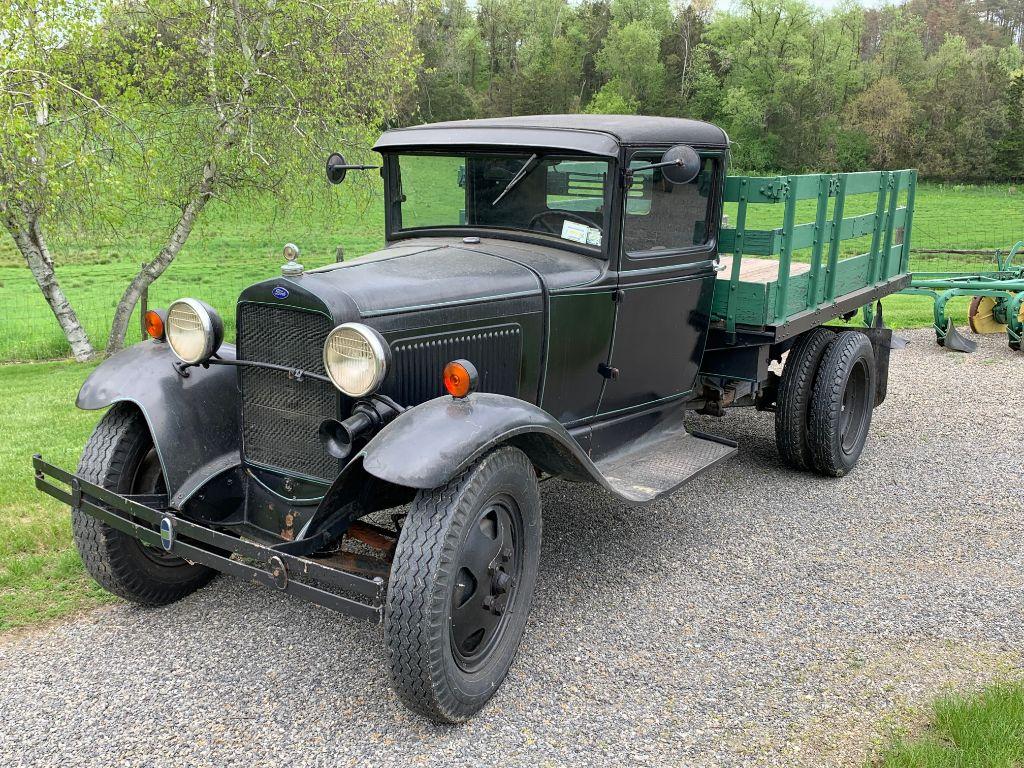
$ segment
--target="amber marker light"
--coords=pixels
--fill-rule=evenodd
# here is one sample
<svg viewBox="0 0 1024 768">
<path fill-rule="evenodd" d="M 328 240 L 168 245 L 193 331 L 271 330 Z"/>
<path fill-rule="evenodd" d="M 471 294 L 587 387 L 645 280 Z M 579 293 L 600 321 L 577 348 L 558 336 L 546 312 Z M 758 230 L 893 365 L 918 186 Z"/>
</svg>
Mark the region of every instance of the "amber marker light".
<svg viewBox="0 0 1024 768">
<path fill-rule="evenodd" d="M 165 331 L 164 312 L 160 310 L 148 310 L 144 316 L 144 323 L 146 334 L 155 340 L 163 341 L 165 337 Z"/>
<path fill-rule="evenodd" d="M 460 359 L 449 362 L 443 370 L 443 380 L 445 388 L 449 394 L 456 398 L 464 398 L 477 387 L 478 375 L 475 366 L 467 360 Z"/>
</svg>

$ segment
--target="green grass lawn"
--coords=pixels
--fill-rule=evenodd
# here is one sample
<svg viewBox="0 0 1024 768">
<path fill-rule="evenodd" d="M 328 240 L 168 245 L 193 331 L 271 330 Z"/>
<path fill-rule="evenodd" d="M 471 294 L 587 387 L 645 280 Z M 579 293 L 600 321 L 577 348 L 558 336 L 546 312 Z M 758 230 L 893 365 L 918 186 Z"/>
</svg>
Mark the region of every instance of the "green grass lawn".
<svg viewBox="0 0 1024 768">
<path fill-rule="evenodd" d="M 73 405 L 79 387 L 93 366 L 64 362 L 0 366 L 0 432 L 4 436 L 0 443 L 0 632 L 60 617 L 111 599 L 87 577 L 71 541 L 69 509 L 34 489 L 30 458 L 36 451 L 64 467 L 75 468 L 84 443 L 98 419 L 98 413 L 78 411 Z"/>
<path fill-rule="evenodd" d="M 228 325 L 229 339 L 233 334 L 233 305 L 241 289 L 252 283 L 279 273 L 284 243 L 297 242 L 302 252 L 301 261 L 308 269 L 335 261 L 336 247 L 343 246 L 347 258 L 376 249 L 383 243 L 382 210 L 368 202 L 378 200 L 347 186 L 333 190 L 339 197 L 327 197 L 282 211 L 260 198 L 232 205 L 212 203 L 176 260 L 150 290 L 150 306 L 163 306 L 182 296 L 197 296 L 217 307 Z M 94 235 L 50 244 L 57 258 L 60 283 L 79 314 L 95 346 L 104 347 L 113 313 L 121 293 L 142 263 L 156 254 L 164 231 L 159 222 L 150 222 L 129 235 L 103 238 Z M 0 361 L 48 359 L 67 356 L 67 346 L 54 319 L 26 267 L 7 236 L 0 237 Z M 137 320 L 129 327 L 135 341 L 139 336 Z"/>
<path fill-rule="evenodd" d="M 969 695 L 947 695 L 934 703 L 928 725 L 921 733 L 896 739 L 873 764 L 882 768 L 1019 768 L 1024 765 L 1024 682 L 995 684 L 980 693 Z"/>
</svg>

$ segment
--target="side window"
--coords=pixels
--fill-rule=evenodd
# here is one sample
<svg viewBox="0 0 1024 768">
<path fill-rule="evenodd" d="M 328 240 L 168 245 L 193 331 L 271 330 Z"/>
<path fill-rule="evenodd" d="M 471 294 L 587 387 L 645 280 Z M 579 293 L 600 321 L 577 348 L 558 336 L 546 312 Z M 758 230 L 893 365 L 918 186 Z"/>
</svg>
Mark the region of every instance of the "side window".
<svg viewBox="0 0 1024 768">
<path fill-rule="evenodd" d="M 623 247 L 627 252 L 639 254 L 654 251 L 674 251 L 701 245 L 707 242 L 712 199 L 710 194 L 714 178 L 715 159 L 705 158 L 700 173 L 694 181 L 683 185 L 674 185 L 665 180 L 659 169 L 649 169 L 636 172 L 633 176 L 633 182 L 627 193 L 623 232 Z M 635 168 L 660 161 L 661 152 L 634 155 L 629 166 Z"/>
</svg>

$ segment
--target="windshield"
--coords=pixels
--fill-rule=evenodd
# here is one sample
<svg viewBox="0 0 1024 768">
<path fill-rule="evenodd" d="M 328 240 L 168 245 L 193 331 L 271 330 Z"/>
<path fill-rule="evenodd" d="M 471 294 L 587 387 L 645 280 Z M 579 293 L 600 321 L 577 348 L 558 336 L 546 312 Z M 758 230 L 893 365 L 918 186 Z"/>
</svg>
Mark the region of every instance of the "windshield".
<svg viewBox="0 0 1024 768">
<path fill-rule="evenodd" d="M 544 234 L 600 251 L 607 226 L 610 162 L 586 157 L 546 155 L 524 152 L 503 154 L 464 153 L 456 154 L 400 154 L 395 156 L 397 188 L 392 196 L 393 228 L 401 231 L 442 228 L 502 228 Z"/>
</svg>

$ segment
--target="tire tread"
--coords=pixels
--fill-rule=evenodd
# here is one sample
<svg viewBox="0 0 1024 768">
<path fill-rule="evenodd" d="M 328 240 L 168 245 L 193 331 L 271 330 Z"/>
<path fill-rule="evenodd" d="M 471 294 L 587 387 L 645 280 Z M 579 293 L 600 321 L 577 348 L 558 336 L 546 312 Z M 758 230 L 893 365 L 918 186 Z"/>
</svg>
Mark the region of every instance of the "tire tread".
<svg viewBox="0 0 1024 768">
<path fill-rule="evenodd" d="M 460 530 L 473 505 L 460 503 L 465 497 L 474 498 L 495 471 L 513 462 L 533 478 L 533 466 L 519 449 L 505 447 L 488 454 L 440 488 L 418 492 L 404 523 L 389 582 L 385 618 L 385 639 L 393 687 L 409 709 L 437 722 L 452 723 L 464 722 L 483 705 L 468 703 L 457 697 L 446 682 L 445 667 L 447 600 L 437 594 L 447 583 L 452 571 L 457 567 L 458 540 L 449 534 L 452 529 Z"/>
<path fill-rule="evenodd" d="M 839 416 L 850 369 L 857 357 L 865 353 L 869 360 L 869 388 L 872 392 L 875 384 L 874 358 L 871 343 L 865 335 L 856 331 L 845 331 L 838 334 L 821 363 L 815 379 L 810 414 L 810 427 L 808 438 L 815 471 L 825 476 L 838 477 L 846 475 L 852 468 L 840 461 L 835 449 L 838 438 Z M 873 399 L 867 415 L 868 423 L 865 429 L 865 439 L 870 426 Z M 854 465 L 861 455 L 859 449 L 853 460 Z"/>
<path fill-rule="evenodd" d="M 131 548 L 139 546 L 133 538 L 80 510 L 72 509 L 72 525 L 73 539 L 87 571 L 99 585 L 109 592 L 135 603 L 151 606 L 163 605 L 176 601 L 207 583 L 215 573 L 210 569 L 196 565 L 192 578 L 165 584 L 150 578 L 135 565 Z M 117 403 L 101 419 L 85 447 L 78 466 L 78 476 L 103 487 L 114 489 L 124 470 L 134 444 L 148 428 L 136 406 L 126 403 Z"/>
<path fill-rule="evenodd" d="M 837 335 L 832 331 L 819 327 L 805 334 L 790 352 L 780 381 L 775 416 L 775 433 L 778 452 L 783 461 L 793 469 L 804 470 L 813 468 L 813 459 L 808 441 L 809 415 L 815 377 L 822 359 Z"/>
</svg>

